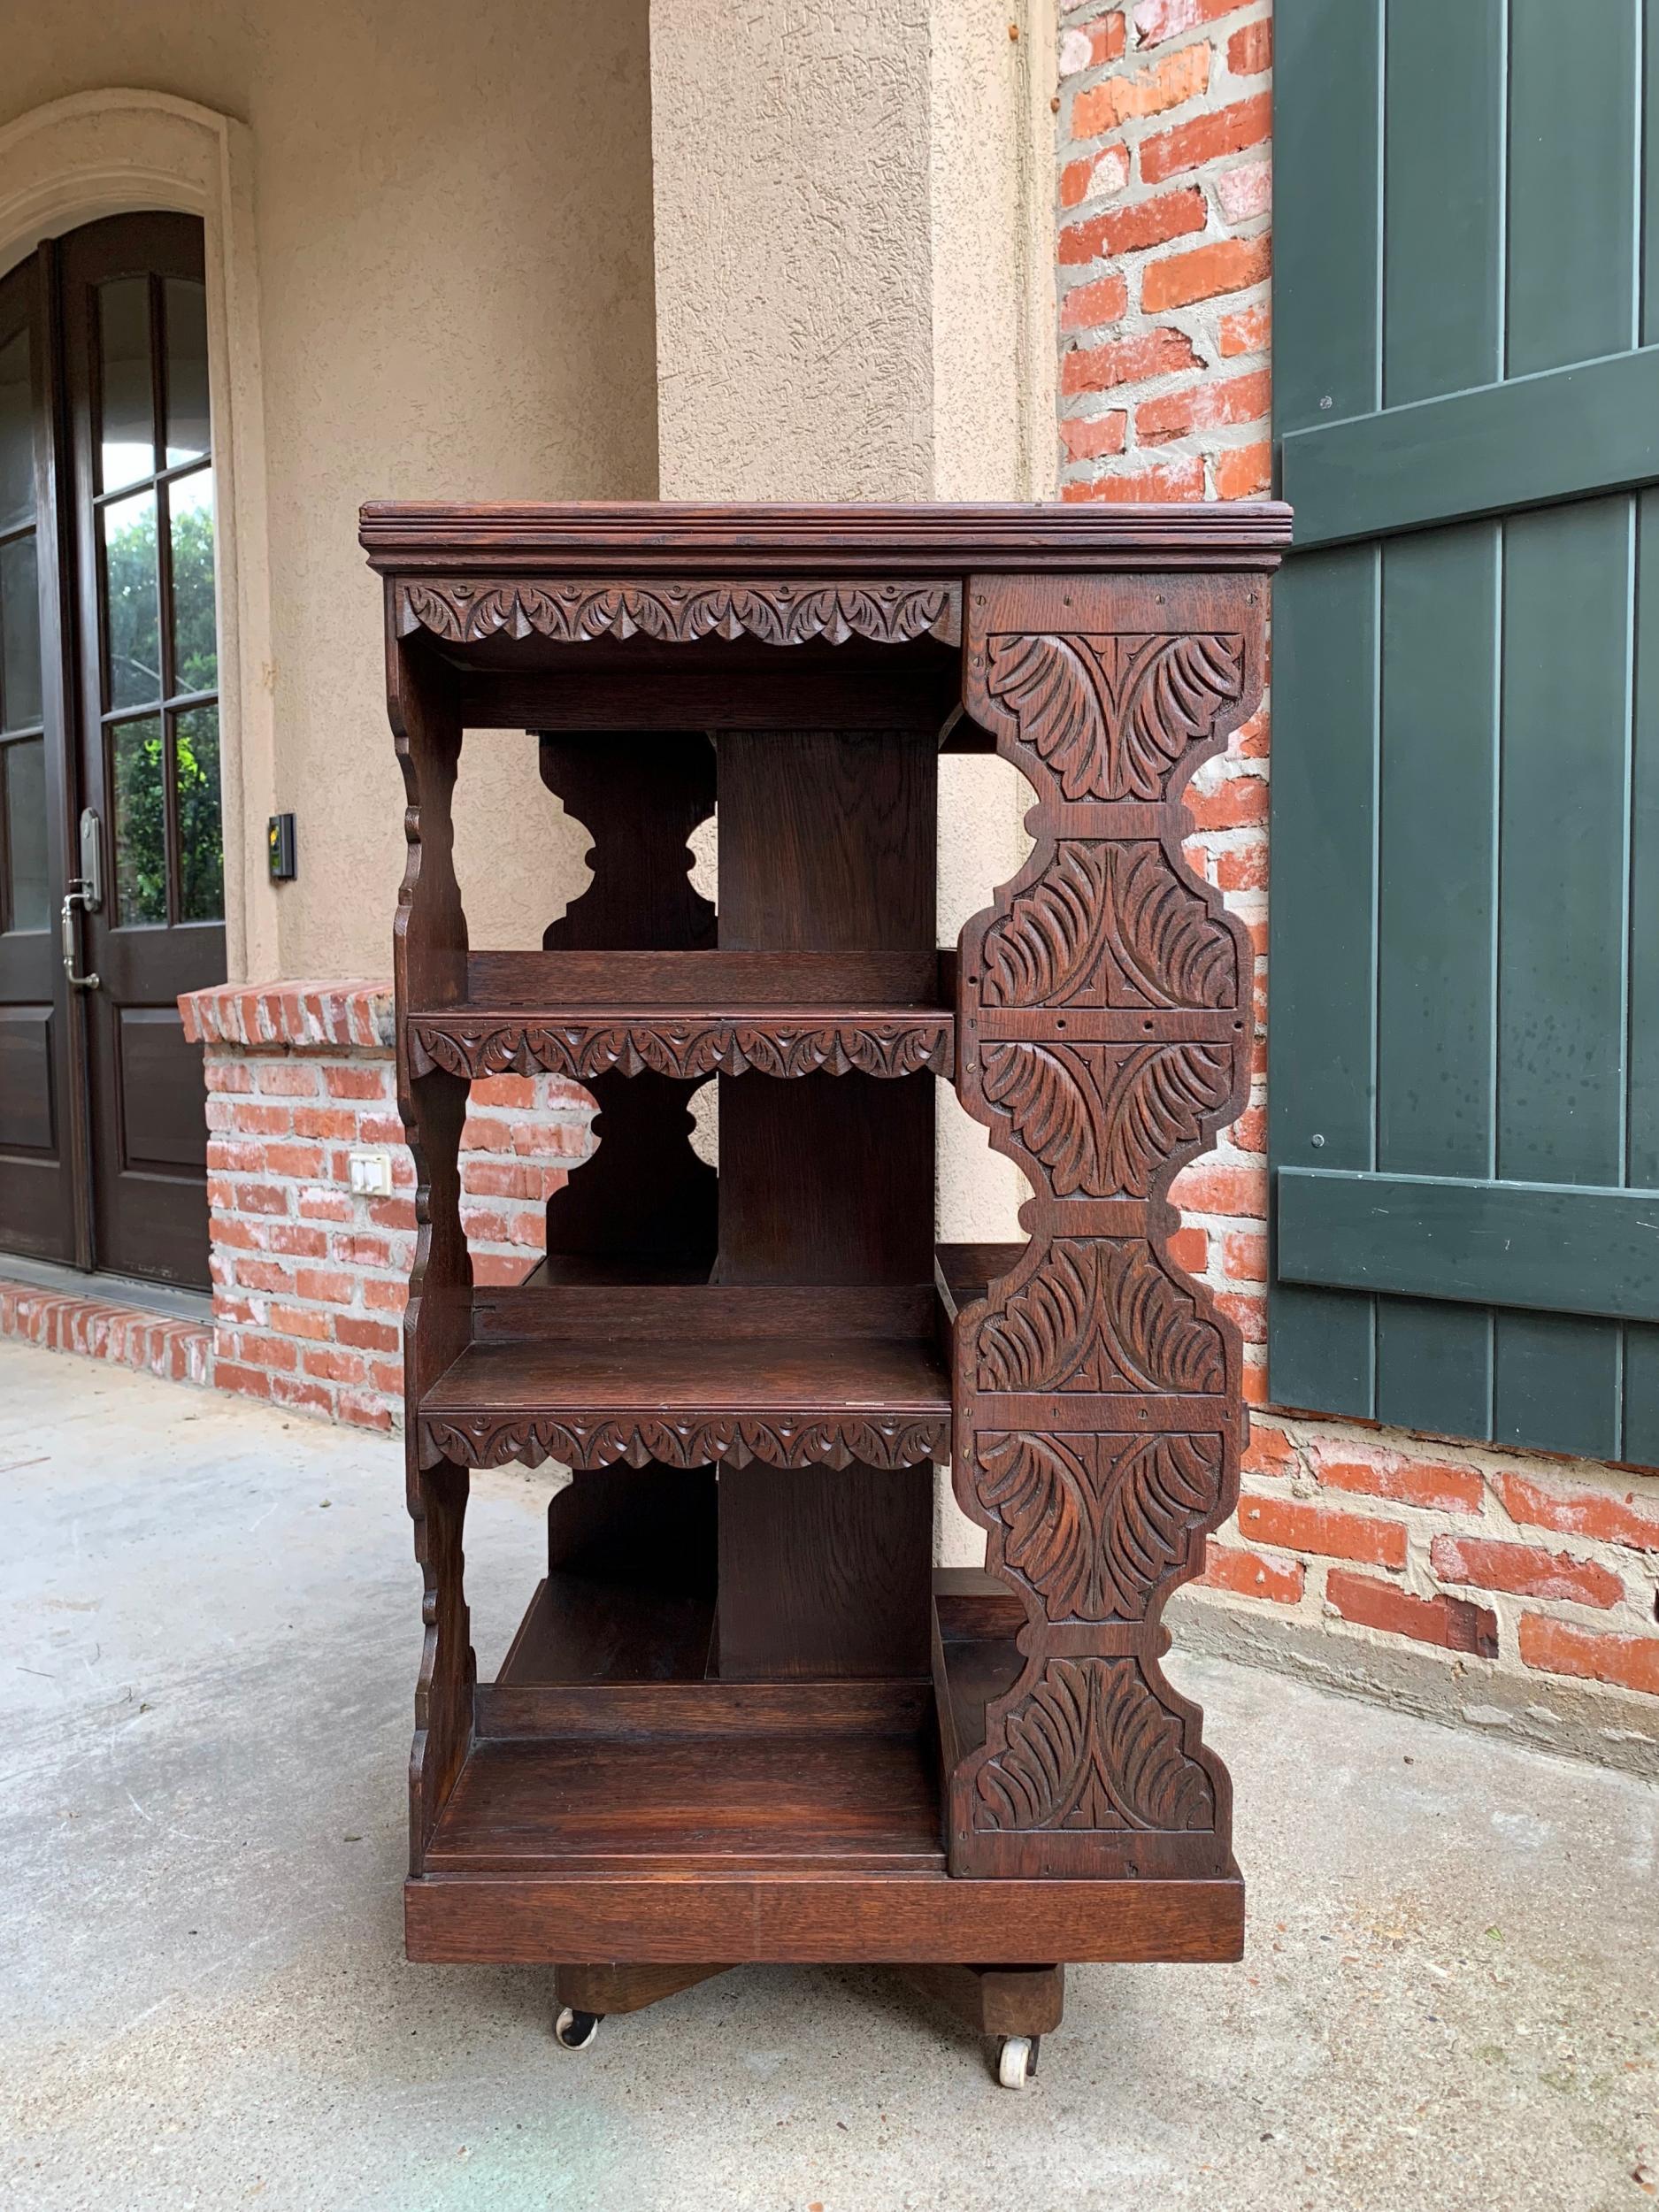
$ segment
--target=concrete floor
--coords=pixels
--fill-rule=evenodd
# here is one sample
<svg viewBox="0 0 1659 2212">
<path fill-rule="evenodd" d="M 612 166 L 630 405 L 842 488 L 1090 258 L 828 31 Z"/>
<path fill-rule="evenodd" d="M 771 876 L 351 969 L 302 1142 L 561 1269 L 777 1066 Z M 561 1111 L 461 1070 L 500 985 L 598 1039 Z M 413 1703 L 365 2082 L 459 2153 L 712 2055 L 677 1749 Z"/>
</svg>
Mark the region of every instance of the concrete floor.
<svg viewBox="0 0 1659 2212">
<path fill-rule="evenodd" d="M 1217 1661 L 1181 1666 L 1237 1778 L 1237 1853 L 1251 1888 L 1249 1956 L 1237 1968 L 1083 1968 L 1071 1975 L 1066 2022 L 1023 2098 L 992 2085 L 980 2047 L 887 1973 L 748 1969 L 603 2029 L 581 2057 L 551 2044 L 544 1972 L 409 1967 L 399 1951 L 404 1767 L 420 1627 L 397 1450 L 389 1444 L 92 1363 L 0 1344 L 5 1792 L 0 1801 L 0 2202 L 37 2211 L 244 2207 L 388 2212 L 581 2206 L 620 2212 L 832 2212 L 1307 2208 L 1622 2212 L 1659 2190 L 1659 1796 L 1638 1781 L 1404 1718 Z M 494 1669 L 533 1578 L 542 1487 L 510 1470 L 480 1481 L 468 1536 L 480 1670 Z"/>
</svg>

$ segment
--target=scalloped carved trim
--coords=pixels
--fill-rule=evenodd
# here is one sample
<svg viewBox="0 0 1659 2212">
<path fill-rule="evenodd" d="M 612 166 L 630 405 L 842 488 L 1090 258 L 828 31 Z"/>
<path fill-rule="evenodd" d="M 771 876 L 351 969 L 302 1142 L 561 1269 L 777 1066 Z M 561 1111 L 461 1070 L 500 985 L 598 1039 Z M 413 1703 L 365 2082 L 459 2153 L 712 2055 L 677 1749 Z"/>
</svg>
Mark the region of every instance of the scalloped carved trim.
<svg viewBox="0 0 1659 2212">
<path fill-rule="evenodd" d="M 1155 1697 L 1132 1656 L 1050 1660 L 1033 1692 L 1002 1720 L 1002 1746 L 977 1774 L 974 1825 L 982 1832 L 1057 1830 L 1186 1832 L 1213 1830 L 1217 1813 L 1210 1774 L 1183 1747 L 1181 1722 Z"/>
<path fill-rule="evenodd" d="M 1033 1276 L 996 1311 L 987 1316 L 979 1332 L 976 1387 L 981 1391 L 1184 1392 L 1220 1393 L 1227 1387 L 1222 1333 L 1165 1271 L 1148 1245 L 1137 1240 L 1056 1239 Z"/>
<path fill-rule="evenodd" d="M 1239 953 L 1231 931 L 1197 888 L 1182 880 L 1158 842 L 1148 841 L 1118 844 L 1066 840 L 1057 843 L 1052 861 L 1037 882 L 1011 899 L 1008 912 L 987 929 L 983 944 L 983 1003 L 1014 1008 L 1081 1005 L 1108 1008 L 1231 1010 L 1239 1000 Z"/>
<path fill-rule="evenodd" d="M 1223 1470 L 1221 1439 L 1214 1434 L 1061 1435 L 998 1432 L 980 1433 L 976 1443 L 979 1500 L 1004 1525 L 1003 1561 L 1039 1593 L 1049 1620 L 1142 1620 L 1168 1577 L 1185 1563 L 1194 1533 L 1217 1508 Z"/>
<path fill-rule="evenodd" d="M 471 1079 L 513 1070 L 525 1074 L 541 1070 L 580 1080 L 615 1071 L 630 1076 L 648 1070 L 681 1079 L 754 1071 L 781 1078 L 856 1071 L 890 1079 L 925 1071 L 949 1077 L 953 1065 L 954 1021 L 950 1016 L 907 1017 L 889 1021 L 848 1023 L 812 1016 L 795 1020 L 610 1020 L 603 1018 L 546 1023 L 509 1019 L 463 1028 L 418 1019 L 410 1025 L 414 1050 L 427 1064 Z"/>
<path fill-rule="evenodd" d="M 510 1414 L 421 1417 L 423 1456 L 473 1467 L 495 1466 L 513 1460 L 534 1467 L 549 1458 L 573 1469 L 600 1468 L 624 1462 L 637 1468 L 654 1462 L 685 1470 L 719 1463 L 739 1467 L 755 1460 L 786 1469 L 823 1464 L 841 1469 L 856 1461 L 886 1470 L 942 1460 L 949 1455 L 948 1417 L 767 1417 L 710 1415 L 678 1419 L 641 1419 L 625 1416 L 595 1418 Z"/>
<path fill-rule="evenodd" d="M 854 585 L 808 581 L 699 585 L 572 582 L 546 586 L 513 581 L 436 579 L 397 586 L 397 626 L 400 636 L 423 626 L 448 641 L 468 644 L 501 634 L 518 639 L 534 634 L 565 643 L 643 634 L 664 641 L 687 642 L 713 634 L 731 640 L 745 634 L 780 647 L 820 638 L 839 645 L 856 635 L 883 643 L 898 643 L 929 634 L 952 644 L 960 639 L 960 592 L 956 585 L 884 581 Z"/>
<path fill-rule="evenodd" d="M 987 687 L 1015 717 L 1020 737 L 1049 765 L 1066 800 L 1158 800 L 1171 769 L 1194 742 L 1208 737 L 1223 706 L 1241 697 L 1244 665 L 1243 637 L 1236 633 L 1187 634 L 1014 634 L 989 638 Z"/>
<path fill-rule="evenodd" d="M 1135 1046 L 998 1041 L 982 1045 L 982 1088 L 987 1100 L 1008 1117 L 1021 1146 L 1049 1169 L 1055 1195 L 1147 1196 L 1160 1168 L 1202 1136 L 1203 1118 L 1224 1109 L 1233 1087 L 1230 1049 L 1194 1042 Z"/>
</svg>

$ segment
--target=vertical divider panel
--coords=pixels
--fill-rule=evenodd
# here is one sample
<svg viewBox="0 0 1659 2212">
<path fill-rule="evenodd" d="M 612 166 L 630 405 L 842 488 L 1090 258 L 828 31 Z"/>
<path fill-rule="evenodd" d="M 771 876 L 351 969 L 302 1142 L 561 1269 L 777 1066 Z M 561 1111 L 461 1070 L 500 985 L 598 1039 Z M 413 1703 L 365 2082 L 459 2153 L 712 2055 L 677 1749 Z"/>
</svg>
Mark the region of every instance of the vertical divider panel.
<svg viewBox="0 0 1659 2212">
<path fill-rule="evenodd" d="M 964 1748 L 949 1786 L 949 1866 L 961 1875 L 1220 1877 L 1230 1870 L 1231 1782 L 1200 1736 L 1202 1716 L 1162 1676 L 1162 1605 L 1202 1564 L 1203 1539 L 1235 1502 L 1243 1416 L 1239 1333 L 1168 1257 L 1170 1181 L 1243 1106 L 1250 1080 L 1252 956 L 1248 933 L 1184 862 L 1181 789 L 1192 770 L 1247 716 L 1260 692 L 1264 578 L 1131 574 L 970 580 L 964 704 L 1039 795 L 1028 864 L 964 930 L 959 956 L 958 1091 L 1038 1194 L 1021 1212 L 1032 1240 L 1015 1268 L 956 1317 L 954 1481 L 964 1510 L 988 1530 L 987 1564 L 1017 1591 L 1026 1611 L 1019 1678 L 987 1707 L 984 1742 Z"/>
<path fill-rule="evenodd" d="M 850 733 L 820 728 L 725 729 L 718 736 L 719 944 L 724 950 L 922 950 L 934 946 L 937 755 L 932 729 Z M 931 1278 L 933 1228 L 933 1081 L 926 1074 L 880 1081 L 856 1071 L 780 1080 L 756 1073 L 721 1078 L 720 1282 L 924 1283 Z M 772 1468 L 719 1473 L 718 1670 L 725 1678 L 928 1673 L 933 1482 L 932 1464 L 882 1471 L 856 1462 L 843 1471 L 781 1477 Z"/>
</svg>

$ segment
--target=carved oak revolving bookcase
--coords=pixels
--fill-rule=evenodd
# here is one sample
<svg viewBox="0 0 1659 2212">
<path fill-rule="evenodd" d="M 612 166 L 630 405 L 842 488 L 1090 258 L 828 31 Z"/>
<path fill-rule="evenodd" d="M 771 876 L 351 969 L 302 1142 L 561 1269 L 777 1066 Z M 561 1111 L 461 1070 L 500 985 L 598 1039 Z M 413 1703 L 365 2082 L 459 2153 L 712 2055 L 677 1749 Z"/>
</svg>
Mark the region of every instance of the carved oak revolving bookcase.
<svg viewBox="0 0 1659 2212">
<path fill-rule="evenodd" d="M 407 785 L 409 856 L 395 940 L 401 1106 L 418 1166 L 419 1234 L 406 1327 L 408 1482 L 426 1600 L 411 1775 L 410 1956 L 556 1966 L 561 2040 L 741 1962 L 894 1962 L 1002 2046 L 1002 2078 L 1022 2081 L 1039 2034 L 1058 2024 L 1064 1962 L 1237 1959 L 1244 1930 L 1226 1773 L 1163 1672 L 1161 1610 L 1234 1502 L 1243 1419 L 1237 1332 L 1169 1256 L 1171 1179 L 1246 1102 L 1254 1030 L 1248 937 L 1183 859 L 1183 784 L 1257 703 L 1268 585 L 1289 517 L 1269 504 L 1218 509 L 494 507 L 367 506 L 362 541 L 384 579 L 390 711 Z M 543 780 L 592 835 L 592 882 L 557 920 L 527 916 L 524 948 L 472 949 L 451 862 L 451 803 L 465 731 L 535 733 Z M 551 1071 L 592 1094 L 598 1148 L 548 1203 L 547 1256 L 518 1287 L 474 1285 L 461 1218 L 457 1155 L 471 1080 Z M 468 1470 L 518 1459 L 574 1471 L 549 1506 L 545 1569 L 495 1681 L 477 1681 L 462 1574 Z M 1033 851 L 949 953 L 934 939 L 939 749 L 1000 752 L 1030 784 Z M 1021 1244 L 934 1246 L 934 1094 L 943 1079 L 1030 1183 Z M 961 1506 L 988 1534 L 984 1571 L 933 1570 L 933 1478 L 948 1459 Z M 718 910 L 693 887 L 687 839 L 715 815 Z M 718 1172 L 693 1148 L 693 1091 L 718 1083 Z"/>
</svg>

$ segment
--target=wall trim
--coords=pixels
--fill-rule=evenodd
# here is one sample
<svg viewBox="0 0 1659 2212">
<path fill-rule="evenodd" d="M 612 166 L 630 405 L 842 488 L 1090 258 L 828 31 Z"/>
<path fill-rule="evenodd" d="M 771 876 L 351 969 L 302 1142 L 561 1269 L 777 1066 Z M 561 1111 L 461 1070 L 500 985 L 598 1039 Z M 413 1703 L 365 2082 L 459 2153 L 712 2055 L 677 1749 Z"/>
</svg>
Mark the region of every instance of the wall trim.
<svg viewBox="0 0 1659 2212">
<path fill-rule="evenodd" d="M 42 105 L 0 128 L 0 270 L 9 268 L 43 240 L 111 214 L 154 209 L 196 214 L 204 222 L 210 385 L 219 512 L 216 557 L 221 665 L 221 757 L 224 801 L 227 969 L 233 978 L 274 973 L 279 966 L 275 899 L 256 864 L 274 801 L 274 744 L 265 433 L 250 131 L 234 118 L 173 96 L 131 88 L 84 92 Z"/>
</svg>

